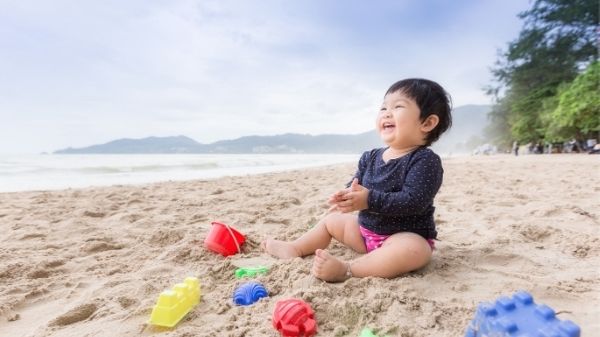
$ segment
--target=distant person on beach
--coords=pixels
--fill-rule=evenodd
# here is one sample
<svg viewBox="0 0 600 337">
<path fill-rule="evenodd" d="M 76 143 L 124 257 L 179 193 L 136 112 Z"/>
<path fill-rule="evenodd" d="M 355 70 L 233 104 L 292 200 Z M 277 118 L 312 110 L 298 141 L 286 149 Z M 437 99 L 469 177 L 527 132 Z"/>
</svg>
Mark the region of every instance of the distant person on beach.
<svg viewBox="0 0 600 337">
<path fill-rule="evenodd" d="M 580 149 L 577 141 L 575 140 L 577 139 L 572 139 L 568 144 L 569 148 L 569 152 L 574 152 L 579 153 L 580 151 Z"/>
<path fill-rule="evenodd" d="M 516 155 L 514 156 L 518 156 L 519 148 L 519 143 L 516 141 L 514 141 L 512 147 L 512 152 Z"/>
<path fill-rule="evenodd" d="M 535 147 L 535 153 L 538 154 L 543 154 L 543 148 L 544 148 L 541 142 L 538 142 Z"/>
<path fill-rule="evenodd" d="M 424 79 L 405 79 L 394 84 L 387 90 L 376 119 L 376 129 L 387 147 L 374 149 L 363 153 L 359 161 L 356 174 L 346 187 L 329 197 L 330 213 L 322 219 L 310 230 L 294 241 L 266 240 L 262 247 L 270 254 L 279 258 L 292 258 L 315 254 L 311 273 L 318 278 L 330 282 L 343 281 L 351 277 L 363 277 L 372 276 L 390 278 L 424 267 L 431 259 L 437 234 L 435 225 L 433 200 L 442 183 L 443 171 L 441 158 L 428 147 L 434 142 L 451 126 L 451 107 L 450 96 L 438 83 Z M 332 238 L 363 255 L 351 261 L 344 261 L 332 255 L 326 250 Z"/>
</svg>

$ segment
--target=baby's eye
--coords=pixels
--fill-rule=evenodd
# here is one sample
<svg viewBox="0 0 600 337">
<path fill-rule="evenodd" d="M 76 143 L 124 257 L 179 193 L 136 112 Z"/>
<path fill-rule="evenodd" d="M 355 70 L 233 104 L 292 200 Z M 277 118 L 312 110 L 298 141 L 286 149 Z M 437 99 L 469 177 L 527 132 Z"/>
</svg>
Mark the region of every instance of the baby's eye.
<svg viewBox="0 0 600 337">
<path fill-rule="evenodd" d="M 380 112 L 383 112 L 387 110 L 386 108 L 382 107 L 380 110 Z"/>
<path fill-rule="evenodd" d="M 400 108 L 405 108 L 405 107 L 401 105 L 398 105 L 394 107 L 397 109 Z"/>
</svg>

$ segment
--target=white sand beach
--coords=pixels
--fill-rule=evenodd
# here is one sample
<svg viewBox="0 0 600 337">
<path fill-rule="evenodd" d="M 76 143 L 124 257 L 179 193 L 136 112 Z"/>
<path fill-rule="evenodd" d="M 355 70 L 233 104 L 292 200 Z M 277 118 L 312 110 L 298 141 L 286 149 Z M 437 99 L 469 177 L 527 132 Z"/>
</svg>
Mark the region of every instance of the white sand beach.
<svg viewBox="0 0 600 337">
<path fill-rule="evenodd" d="M 519 156 L 498 155 L 444 159 L 445 181 L 435 201 L 439 241 L 432 261 L 426 268 L 392 280 L 373 278 L 353 279 L 337 284 L 324 283 L 310 275 L 311 257 L 282 260 L 273 259 L 260 249 L 260 242 L 267 236 L 292 240 L 316 223 L 327 209 L 326 198 L 349 180 L 356 167 L 345 164 L 277 173 L 209 180 L 158 183 L 136 186 L 115 186 L 45 192 L 0 193 L 0 336 L 279 336 L 270 324 L 275 301 L 296 296 L 308 302 L 315 311 L 319 336 L 357 336 L 364 326 L 372 328 L 382 336 L 462 336 L 480 301 L 490 301 L 522 289 L 532 293 L 536 301 L 551 306 L 561 319 L 569 319 L 581 326 L 584 337 L 600 331 L 600 155 L 543 155 Z M 203 294 L 200 302 L 173 330 L 148 325 L 150 313 L 159 293 L 188 276 L 199 277 Z M 264 284 L 270 295 L 252 306 L 240 307 L 232 303 L 232 291 L 242 282 L 233 276 L 237 266 L 270 265 L 270 273 L 255 278 Z M 215 219 L 230 224 L 247 236 L 242 253 L 226 258 L 206 250 L 202 243 Z M 330 247 L 333 254 L 349 259 L 356 254 L 334 242 Z"/>
</svg>

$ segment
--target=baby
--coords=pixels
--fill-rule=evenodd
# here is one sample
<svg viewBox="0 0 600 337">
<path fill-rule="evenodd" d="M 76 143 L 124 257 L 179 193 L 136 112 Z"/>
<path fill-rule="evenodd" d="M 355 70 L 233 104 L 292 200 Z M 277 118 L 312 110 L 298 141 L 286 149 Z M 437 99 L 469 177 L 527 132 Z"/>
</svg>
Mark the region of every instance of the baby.
<svg viewBox="0 0 600 337">
<path fill-rule="evenodd" d="M 390 278 L 421 268 L 430 262 L 437 233 L 435 226 L 433 200 L 442 183 L 443 171 L 440 157 L 427 147 L 436 141 L 451 125 L 450 95 L 438 84 L 426 79 L 405 79 L 392 85 L 387 91 L 376 119 L 376 129 L 387 147 L 364 152 L 360 159 L 357 171 L 352 181 L 343 189 L 329 196 L 330 212 L 310 230 L 294 241 L 266 240 L 262 245 L 268 253 L 279 258 L 290 258 L 315 254 L 311 272 L 318 278 L 332 282 L 343 281 L 351 277 L 365 277 L 370 276 Z M 344 261 L 332 255 L 326 250 L 332 237 L 362 255 L 353 261 Z"/>
</svg>

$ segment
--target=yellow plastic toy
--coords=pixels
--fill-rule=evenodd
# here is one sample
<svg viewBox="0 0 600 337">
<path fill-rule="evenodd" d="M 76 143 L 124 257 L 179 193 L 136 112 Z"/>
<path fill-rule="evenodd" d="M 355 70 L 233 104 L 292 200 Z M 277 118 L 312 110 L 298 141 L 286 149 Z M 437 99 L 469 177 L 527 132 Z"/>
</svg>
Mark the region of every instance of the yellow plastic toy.
<svg viewBox="0 0 600 337">
<path fill-rule="evenodd" d="M 153 308 L 150 319 L 150 323 L 155 325 L 167 327 L 172 327 L 176 325 L 193 307 L 199 303 L 200 297 L 200 287 L 199 280 L 194 277 L 187 277 L 183 283 L 178 283 L 170 290 L 166 290 L 161 293 L 156 304 Z"/>
</svg>

